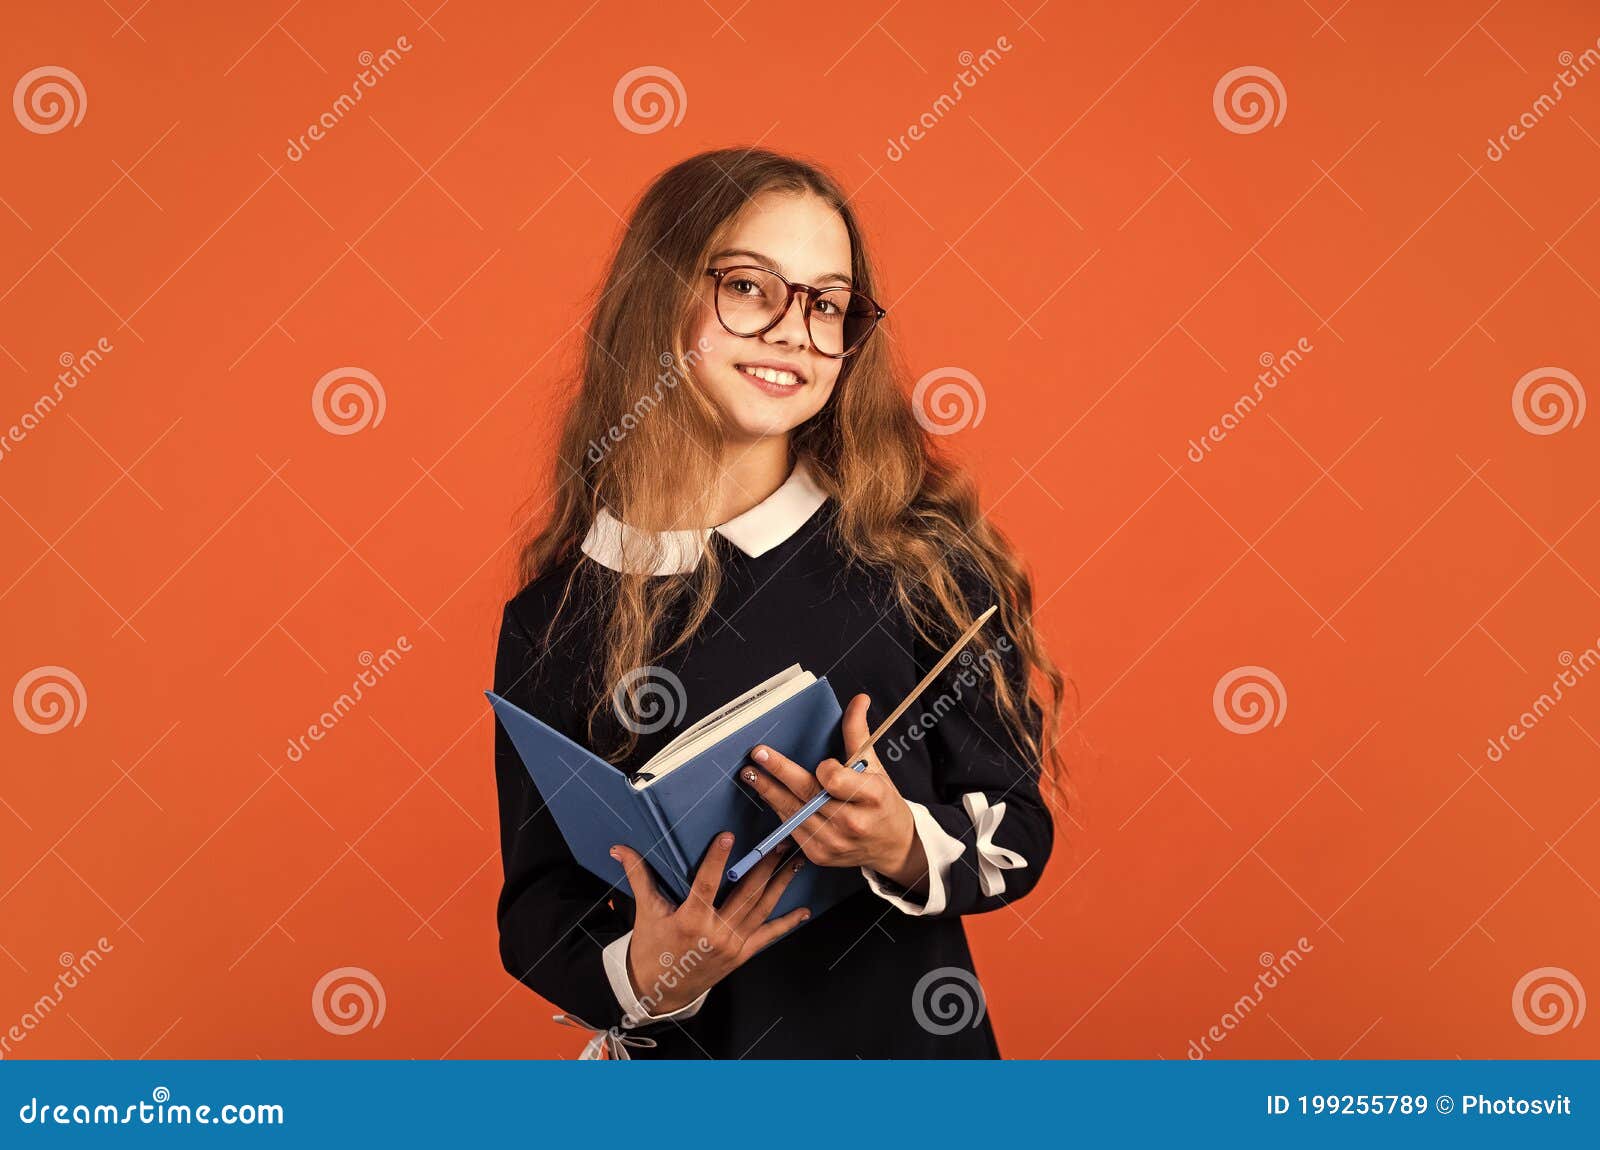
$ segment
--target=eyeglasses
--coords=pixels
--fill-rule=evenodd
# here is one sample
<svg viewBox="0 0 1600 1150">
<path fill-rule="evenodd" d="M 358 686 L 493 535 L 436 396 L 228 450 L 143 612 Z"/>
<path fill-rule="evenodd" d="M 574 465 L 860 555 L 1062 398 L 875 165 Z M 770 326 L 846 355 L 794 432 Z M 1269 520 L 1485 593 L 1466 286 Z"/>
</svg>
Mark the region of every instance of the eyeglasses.
<svg viewBox="0 0 1600 1150">
<path fill-rule="evenodd" d="M 717 318 L 729 333 L 743 337 L 761 336 L 778 325 L 788 311 L 796 293 L 803 297 L 802 316 L 812 347 L 825 357 L 842 359 L 858 351 L 886 313 L 872 298 L 844 287 L 819 288 L 806 284 L 792 283 L 771 269 L 752 264 L 707 269 L 706 274 L 716 281 L 714 296 Z"/>
</svg>

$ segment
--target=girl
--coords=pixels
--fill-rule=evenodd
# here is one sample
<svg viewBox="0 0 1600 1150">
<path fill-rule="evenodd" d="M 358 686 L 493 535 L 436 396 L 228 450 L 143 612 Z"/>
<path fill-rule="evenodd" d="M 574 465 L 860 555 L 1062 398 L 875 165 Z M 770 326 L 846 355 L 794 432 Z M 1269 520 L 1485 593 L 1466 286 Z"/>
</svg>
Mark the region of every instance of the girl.
<svg viewBox="0 0 1600 1150">
<path fill-rule="evenodd" d="M 767 858 L 713 905 L 732 843 L 714 839 L 686 902 L 674 907 L 638 854 L 616 846 L 632 896 L 580 869 L 498 722 L 496 752 L 504 878 L 497 914 L 505 969 L 596 1034 L 585 1056 L 728 1057 L 998 1057 L 960 917 L 1000 908 L 1033 889 L 1052 849 L 1053 829 L 1040 778 L 1060 768 L 1055 746 L 1064 682 L 1032 628 L 1032 587 L 1005 539 L 981 516 L 972 482 L 934 454 L 891 361 L 877 280 L 856 216 L 835 181 L 813 165 L 768 151 L 733 149 L 697 154 L 660 175 L 634 209 L 590 318 L 577 395 L 562 424 L 548 515 L 522 553 L 522 590 L 504 606 L 494 690 L 631 773 L 687 723 L 793 663 L 826 676 L 847 705 L 842 740 L 852 746 L 913 687 L 977 613 L 998 602 L 996 618 L 880 742 L 862 775 L 831 761 L 798 765 L 761 746 L 739 773 L 751 796 L 784 818 L 824 786 L 834 797 L 792 837 L 797 849 Z M 766 921 L 799 866 L 858 867 L 865 885 L 804 928 L 806 907 Z"/>
</svg>

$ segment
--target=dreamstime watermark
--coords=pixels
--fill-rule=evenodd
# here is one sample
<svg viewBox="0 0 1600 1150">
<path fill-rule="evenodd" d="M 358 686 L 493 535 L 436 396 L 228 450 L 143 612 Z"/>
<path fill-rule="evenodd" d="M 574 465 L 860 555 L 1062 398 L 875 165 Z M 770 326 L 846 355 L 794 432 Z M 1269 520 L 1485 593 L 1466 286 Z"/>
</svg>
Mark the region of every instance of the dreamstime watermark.
<svg viewBox="0 0 1600 1150">
<path fill-rule="evenodd" d="M 357 58 L 361 70 L 349 86 L 349 92 L 341 93 L 333 102 L 307 129 L 300 137 L 287 139 L 286 156 L 289 161 L 297 163 L 306 155 L 312 144 L 321 141 L 351 113 L 371 89 L 412 50 L 413 46 L 406 35 L 398 36 L 393 46 L 376 55 L 370 51 L 362 51 Z"/>
<path fill-rule="evenodd" d="M 33 68 L 19 79 L 13 90 L 13 111 L 20 124 L 34 134 L 51 134 L 81 124 L 86 112 L 87 100 L 85 88 L 77 75 L 67 68 L 51 65 Z"/>
<path fill-rule="evenodd" d="M 648 735 L 680 723 L 687 713 L 687 700 L 684 684 L 676 674 L 665 668 L 651 665 L 635 668 L 624 674 L 612 693 L 612 707 L 620 723 L 635 734 Z"/>
<path fill-rule="evenodd" d="M 1520 743 L 1565 697 L 1564 687 L 1573 687 L 1600 663 L 1600 638 L 1576 655 L 1569 651 L 1561 651 L 1557 661 L 1563 668 L 1552 681 L 1550 691 L 1541 693 L 1516 719 L 1507 725 L 1505 734 L 1491 737 L 1487 741 L 1486 757 L 1490 763 L 1500 763 L 1509 752 L 1513 743 Z"/>
<path fill-rule="evenodd" d="M 1286 714 L 1287 694 L 1281 679 L 1266 667 L 1247 665 L 1238 667 L 1224 674 L 1216 684 L 1213 694 L 1213 712 L 1219 723 L 1227 730 L 1240 735 L 1254 734 L 1270 726 L 1280 726 Z"/>
<path fill-rule="evenodd" d="M 75 673 L 65 667 L 48 665 L 35 668 L 19 678 L 13 692 L 13 711 L 18 723 L 33 734 L 50 735 L 81 724 L 86 714 L 87 698 L 83 683 Z"/>
<path fill-rule="evenodd" d="M 968 1028 L 976 1028 L 986 1015 L 986 1001 L 982 987 L 974 972 L 961 967 L 940 967 L 925 973 L 915 985 L 912 994 L 912 1012 L 919 1026 L 931 1035 L 946 1036 Z"/>
<path fill-rule="evenodd" d="M 281 1104 L 242 1103 L 206 1104 L 173 1103 L 170 1088 L 158 1086 L 150 1093 L 152 1098 L 123 1106 L 103 1102 L 83 1103 L 56 1103 L 33 1096 L 18 1109 L 18 1121 L 27 1126 L 182 1126 L 200 1125 L 281 1126 L 285 1124 L 285 1110 Z"/>
<path fill-rule="evenodd" d="M 1002 635 L 975 657 L 970 648 L 963 649 L 955 660 L 961 666 L 949 679 L 948 687 L 931 701 L 924 703 L 915 719 L 910 722 L 904 732 L 879 743 L 883 759 L 889 762 L 899 762 L 914 743 L 920 742 L 946 715 L 960 704 L 965 691 L 980 692 L 989 679 L 989 667 L 1002 661 L 1002 656 L 1015 649 L 1008 636 Z"/>
<path fill-rule="evenodd" d="M 1497 138 L 1487 138 L 1486 157 L 1492 162 L 1498 162 L 1506 155 L 1512 144 L 1521 140 L 1544 120 L 1562 100 L 1566 92 L 1571 89 L 1600 62 L 1600 37 L 1595 46 L 1586 48 L 1576 57 L 1572 51 L 1562 51 L 1556 58 L 1561 69 L 1550 83 L 1548 93 L 1543 93 Z"/>
<path fill-rule="evenodd" d="M 318 424 L 332 435 L 348 436 L 379 425 L 386 411 L 386 393 L 380 381 L 369 371 L 355 367 L 342 367 L 326 373 L 314 386 L 311 398 L 312 412 Z"/>
<path fill-rule="evenodd" d="M 1531 1034 L 1547 1036 L 1566 1029 L 1576 1029 L 1581 1022 L 1586 1009 L 1586 997 L 1581 983 L 1575 974 L 1563 967 L 1547 966 L 1529 971 L 1518 980 L 1512 991 L 1512 1012 L 1516 1022 Z"/>
<path fill-rule="evenodd" d="M 1304 935 L 1280 957 L 1264 951 L 1258 960 L 1263 969 L 1254 979 L 1251 989 L 1239 997 L 1221 1017 L 1199 1040 L 1191 1039 L 1188 1046 L 1188 1057 L 1192 1060 L 1201 1060 L 1211 1053 L 1213 1045 L 1222 1043 L 1230 1033 L 1238 1028 L 1264 999 L 1267 991 L 1275 989 L 1281 980 L 1298 967 L 1305 957 L 1315 946 Z"/>
<path fill-rule="evenodd" d="M 649 1013 L 654 1014 L 656 1005 L 661 1002 L 666 992 L 677 987 L 684 977 L 697 968 L 713 949 L 708 938 L 703 936 L 696 940 L 693 949 L 677 956 L 664 950 L 658 957 L 659 965 L 663 968 L 653 981 L 649 989 L 638 996 L 639 1003 Z"/>
<path fill-rule="evenodd" d="M 0 463 L 62 403 L 66 396 L 90 375 L 115 348 L 106 337 L 101 337 L 91 348 L 76 356 L 70 352 L 62 352 L 57 361 L 62 370 L 57 374 L 53 387 L 39 396 L 28 410 L 0 434 Z"/>
<path fill-rule="evenodd" d="M 374 687 L 414 647 L 406 635 L 399 635 L 392 646 L 375 656 L 370 650 L 361 652 L 357 661 L 363 669 L 357 673 L 348 692 L 341 693 L 307 728 L 305 734 L 289 737 L 286 749 L 286 757 L 289 763 L 299 763 L 309 751 L 310 744 L 321 742 L 365 697 L 365 688 Z"/>
<path fill-rule="evenodd" d="M 377 1029 L 386 1013 L 386 994 L 378 977 L 367 969 L 355 965 L 332 969 L 319 979 L 312 990 L 311 1001 L 313 1019 L 328 1033 L 341 1037 L 349 1036 L 366 1029 Z"/>
<path fill-rule="evenodd" d="M 56 977 L 50 989 L 40 995 L 0 1037 L 0 1060 L 10 1055 L 15 1046 L 26 1040 L 64 1001 L 68 993 L 76 989 L 84 978 L 101 964 L 105 956 L 115 949 L 107 937 L 100 937 L 94 946 L 77 956 L 69 951 L 59 955 L 59 963 L 64 968 Z"/>
<path fill-rule="evenodd" d="M 1213 111 L 1222 127 L 1236 134 L 1252 134 L 1281 123 L 1286 112 L 1287 96 L 1282 82 L 1274 72 L 1261 66 L 1242 66 L 1225 73 L 1216 83 L 1213 93 Z"/>
<path fill-rule="evenodd" d="M 1203 462 L 1213 448 L 1212 444 L 1221 444 L 1262 402 L 1268 392 L 1273 390 L 1291 374 L 1315 347 L 1303 335 L 1293 346 L 1278 356 L 1264 351 L 1257 359 L 1263 369 L 1257 376 L 1252 390 L 1241 394 L 1230 410 L 1226 412 L 1202 436 L 1189 440 L 1187 458 L 1197 464 Z"/>
<path fill-rule="evenodd" d="M 586 456 L 591 464 L 598 464 L 618 444 L 662 403 L 665 393 L 674 389 L 688 378 L 689 373 L 711 349 L 711 342 L 702 336 L 694 348 L 687 351 L 681 360 L 672 352 L 662 352 L 658 360 L 663 370 L 657 374 L 650 390 L 643 394 L 619 420 L 587 445 Z"/>
<path fill-rule="evenodd" d="M 669 127 L 675 127 L 682 123 L 687 109 L 687 94 L 681 81 L 675 73 L 663 67 L 648 65 L 632 69 L 619 78 L 613 90 L 613 111 L 619 123 L 629 131 L 638 134 L 653 134 Z"/>
<path fill-rule="evenodd" d="M 919 142 L 949 114 L 968 91 L 1015 47 L 1004 34 L 996 38 L 995 45 L 975 55 L 971 50 L 963 50 L 957 57 L 960 68 L 948 91 L 940 94 L 926 111 L 917 118 L 898 139 L 891 137 L 887 140 L 886 156 L 890 162 L 897 162 L 905 156 L 913 143 Z"/>
<path fill-rule="evenodd" d="M 913 413 L 918 423 L 931 434 L 942 436 L 950 435 L 980 424 L 986 411 L 986 395 L 982 384 L 974 374 L 964 369 L 952 366 L 935 369 L 924 374 L 913 387 L 912 396 Z"/>
<path fill-rule="evenodd" d="M 1543 436 L 1552 435 L 1580 424 L 1586 410 L 1586 396 L 1582 385 L 1572 372 L 1556 367 L 1541 367 L 1526 373 L 1514 386 L 1511 398 L 1512 411 L 1517 424 L 1530 433 Z"/>
</svg>

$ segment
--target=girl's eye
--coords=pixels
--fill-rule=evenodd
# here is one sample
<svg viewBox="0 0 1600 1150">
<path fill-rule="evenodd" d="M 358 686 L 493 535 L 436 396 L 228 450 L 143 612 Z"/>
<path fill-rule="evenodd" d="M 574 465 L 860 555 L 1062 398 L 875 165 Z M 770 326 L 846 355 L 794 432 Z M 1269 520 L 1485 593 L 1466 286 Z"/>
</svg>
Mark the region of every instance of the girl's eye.
<svg viewBox="0 0 1600 1150">
<path fill-rule="evenodd" d="M 750 279 L 746 278 L 724 279 L 724 286 L 735 293 L 744 295 L 759 294 L 761 290 L 760 286 Z"/>
<path fill-rule="evenodd" d="M 838 304 L 834 301 L 825 298 L 817 300 L 812 312 L 826 316 L 834 316 L 840 314 L 841 310 Z"/>
</svg>

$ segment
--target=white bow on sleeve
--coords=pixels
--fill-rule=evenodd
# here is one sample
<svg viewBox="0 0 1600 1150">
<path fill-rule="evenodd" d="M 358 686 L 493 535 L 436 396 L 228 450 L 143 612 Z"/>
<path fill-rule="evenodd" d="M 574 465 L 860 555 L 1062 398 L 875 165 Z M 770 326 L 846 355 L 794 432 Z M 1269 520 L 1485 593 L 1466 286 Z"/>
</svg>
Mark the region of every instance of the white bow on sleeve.
<svg viewBox="0 0 1600 1150">
<path fill-rule="evenodd" d="M 993 842 L 993 837 L 1005 813 L 1006 803 L 1002 801 L 990 808 L 986 795 L 979 790 L 963 795 L 962 802 L 977 831 L 976 844 L 979 861 L 980 889 L 985 896 L 991 896 L 1004 892 L 1005 882 L 1002 871 L 1027 866 L 1026 858 Z"/>
</svg>

